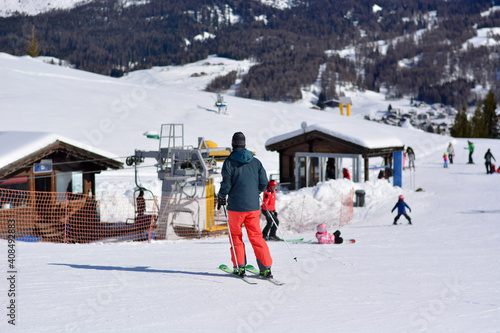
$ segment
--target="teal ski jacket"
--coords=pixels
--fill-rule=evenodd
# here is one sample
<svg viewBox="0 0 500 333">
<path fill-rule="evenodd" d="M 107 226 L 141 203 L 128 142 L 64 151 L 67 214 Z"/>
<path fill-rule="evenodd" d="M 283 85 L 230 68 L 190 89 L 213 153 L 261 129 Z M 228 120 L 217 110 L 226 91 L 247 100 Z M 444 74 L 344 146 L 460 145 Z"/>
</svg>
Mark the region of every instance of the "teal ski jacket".
<svg viewBox="0 0 500 333">
<path fill-rule="evenodd" d="M 260 210 L 259 193 L 266 189 L 268 182 L 266 172 L 260 161 L 254 157 L 252 152 L 243 148 L 238 148 L 233 151 L 223 164 L 221 173 L 223 178 L 218 195 L 224 198 L 228 195 L 227 204 L 227 209 L 230 211 L 243 212 Z"/>
</svg>

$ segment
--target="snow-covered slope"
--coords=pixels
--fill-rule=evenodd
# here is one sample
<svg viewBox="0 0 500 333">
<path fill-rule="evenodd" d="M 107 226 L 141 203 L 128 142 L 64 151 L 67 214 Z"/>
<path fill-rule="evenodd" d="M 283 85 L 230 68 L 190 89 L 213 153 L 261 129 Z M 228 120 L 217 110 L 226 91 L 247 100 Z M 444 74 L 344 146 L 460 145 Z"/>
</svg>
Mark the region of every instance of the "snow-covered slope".
<svg viewBox="0 0 500 333">
<path fill-rule="evenodd" d="M 196 144 L 199 136 L 214 141 L 221 146 L 228 146 L 233 132 L 242 131 L 246 134 L 248 147 L 255 150 L 267 169 L 273 171 L 278 169 L 277 153 L 265 151 L 264 144 L 269 138 L 299 129 L 304 120 L 310 125 L 322 123 L 341 121 L 348 126 L 351 118 L 354 133 L 358 122 L 364 123 L 363 116 L 381 110 L 387 110 L 389 103 L 394 108 L 410 108 L 408 100 L 386 102 L 384 95 L 371 92 L 345 91 L 353 100 L 352 117 L 341 117 L 338 109 L 331 109 L 327 112 L 311 109 L 312 104 L 306 100 L 295 104 L 281 103 L 270 103 L 235 97 L 231 90 L 223 97 L 228 104 L 228 115 L 218 114 L 214 105 L 216 95 L 202 91 L 214 77 L 236 70 L 244 73 L 251 66 L 250 62 L 213 57 L 185 66 L 156 68 L 134 72 L 127 76 L 117 79 L 49 64 L 27 57 L 16 57 L 0 53 L 0 107 L 2 111 L 2 130 L 48 131 L 82 142 L 123 157 L 132 155 L 135 149 L 157 149 L 158 142 L 147 138 L 142 134 L 149 130 L 159 131 L 162 123 L 175 123 L 184 124 L 185 144 Z M 443 149 L 449 140 L 445 137 L 416 131 L 399 131 L 397 136 L 403 144 L 412 146 L 418 155 L 426 154 L 436 148 Z"/>
<path fill-rule="evenodd" d="M 0 322 L 0 332 L 325 332 L 496 332 L 500 326 L 500 263 L 499 194 L 500 174 L 486 175 L 482 158 L 487 148 L 500 157 L 500 140 L 476 140 L 475 165 L 467 165 L 466 141 L 410 129 L 386 126 L 387 133 L 416 150 L 416 171 L 404 171 L 402 188 L 396 188 L 382 179 L 357 184 L 346 180 L 334 180 L 294 192 L 279 194 L 277 205 L 282 233 L 288 237 L 314 240 L 315 225 L 324 221 L 332 233 L 338 226 L 339 196 L 352 188 L 366 190 L 366 206 L 354 208 L 354 219 L 341 229 L 343 237 L 357 239 L 355 244 L 332 245 L 269 243 L 274 262 L 273 273 L 286 284 L 280 288 L 262 280 L 254 287 L 217 270 L 220 263 L 231 264 L 227 236 L 197 240 L 155 241 L 151 243 L 87 244 L 62 244 L 16 243 L 16 326 L 9 325 L 6 314 Z M 277 154 L 265 151 L 264 144 L 269 138 L 298 129 L 304 120 L 310 125 L 336 122 L 355 132 L 362 121 L 364 126 L 383 126 L 363 120 L 363 116 L 375 110 L 386 110 L 388 103 L 383 96 L 370 92 L 347 92 L 353 101 L 352 118 L 341 117 L 336 109 L 329 112 L 313 110 L 307 100 L 295 104 L 262 102 L 238 98 L 231 92 L 223 96 L 229 105 L 228 115 L 216 114 L 215 95 L 201 91 L 213 77 L 235 69 L 245 72 L 251 64 L 213 57 L 182 67 L 156 68 L 116 79 L 47 64 L 35 59 L 0 54 L 0 130 L 47 131 L 123 156 L 132 155 L 135 149 L 157 149 L 158 142 L 142 136 L 148 130 L 159 130 L 160 123 L 185 123 L 186 144 L 195 144 L 200 135 L 223 146 L 229 145 L 233 132 L 242 130 L 269 172 L 278 169 Z M 130 170 L 105 172 L 97 178 L 99 191 L 111 195 L 123 195 L 133 187 L 133 174 Z M 391 226 L 394 215 L 390 212 L 401 193 L 410 206 L 413 225 Z M 449 141 L 455 142 L 455 164 L 443 169 L 442 156 Z M 5 278 L 0 283 L 0 306 L 8 313 L 10 281 Z M 152 167 L 141 171 L 141 180 L 156 192 L 160 190 Z M 3 269 L 7 272 L 8 243 L 0 239 L 0 247 L 5 259 Z M 408 108 L 408 101 L 389 101 L 394 108 Z M 255 265 L 255 258 L 247 242 L 247 261 Z"/>
</svg>

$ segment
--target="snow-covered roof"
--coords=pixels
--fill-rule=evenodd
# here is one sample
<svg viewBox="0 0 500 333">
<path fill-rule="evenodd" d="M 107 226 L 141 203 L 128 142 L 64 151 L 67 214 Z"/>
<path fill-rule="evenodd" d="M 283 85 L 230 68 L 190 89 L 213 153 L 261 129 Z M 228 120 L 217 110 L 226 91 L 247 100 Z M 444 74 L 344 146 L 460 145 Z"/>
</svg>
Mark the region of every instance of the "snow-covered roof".
<svg viewBox="0 0 500 333">
<path fill-rule="evenodd" d="M 41 132 L 17 131 L 2 131 L 0 134 L 0 169 L 28 155 L 46 147 L 58 141 L 77 147 L 110 159 L 115 159 L 118 157 L 113 154 L 95 148 L 86 144 L 69 139 L 53 133 Z"/>
<path fill-rule="evenodd" d="M 265 143 L 266 147 L 273 144 L 298 136 L 304 133 L 316 131 L 353 143 L 366 148 L 372 149 L 403 146 L 402 141 L 394 135 L 394 131 L 393 127 L 368 121 L 367 120 L 337 116 L 334 121 L 317 124 L 306 125 L 304 129 L 300 129 L 270 138 Z"/>
</svg>

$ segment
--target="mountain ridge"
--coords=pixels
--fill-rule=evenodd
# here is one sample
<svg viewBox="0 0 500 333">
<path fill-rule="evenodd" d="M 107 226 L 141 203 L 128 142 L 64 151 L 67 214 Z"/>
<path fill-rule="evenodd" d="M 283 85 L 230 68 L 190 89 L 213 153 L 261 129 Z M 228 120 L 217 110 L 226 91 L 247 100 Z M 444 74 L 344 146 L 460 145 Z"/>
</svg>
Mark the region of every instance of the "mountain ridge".
<svg viewBox="0 0 500 333">
<path fill-rule="evenodd" d="M 339 85 L 352 84 L 359 88 L 378 92 L 384 89 L 391 98 L 407 96 L 430 103 L 441 103 L 459 108 L 465 105 L 474 106 L 479 99 L 472 89 L 479 87 L 493 88 L 499 96 L 498 80 L 500 69 L 497 59 L 500 53 L 495 30 L 487 36 L 492 43 L 480 45 L 468 44 L 483 29 L 500 27 L 500 13 L 490 1 L 465 1 L 423 0 L 408 4 L 399 4 L 389 0 L 364 2 L 345 0 L 332 3 L 327 0 L 274 2 L 232 0 L 224 1 L 161 1 L 137 2 L 110 0 L 100 0 L 81 3 L 70 9 L 54 10 L 34 16 L 18 15 L 0 19 L 0 51 L 15 55 L 25 54 L 27 39 L 33 27 L 42 55 L 55 57 L 67 61 L 77 68 L 114 77 L 120 77 L 132 71 L 156 66 L 181 65 L 201 60 L 212 54 L 236 60 L 253 59 L 255 64 L 240 82 L 236 92 L 237 96 L 266 101 L 297 101 L 303 98 L 301 90 L 320 80 L 320 90 L 316 92 L 319 107 L 336 106 L 325 102 L 340 97 Z M 354 51 L 352 57 L 346 58 L 338 54 L 350 47 Z"/>
</svg>

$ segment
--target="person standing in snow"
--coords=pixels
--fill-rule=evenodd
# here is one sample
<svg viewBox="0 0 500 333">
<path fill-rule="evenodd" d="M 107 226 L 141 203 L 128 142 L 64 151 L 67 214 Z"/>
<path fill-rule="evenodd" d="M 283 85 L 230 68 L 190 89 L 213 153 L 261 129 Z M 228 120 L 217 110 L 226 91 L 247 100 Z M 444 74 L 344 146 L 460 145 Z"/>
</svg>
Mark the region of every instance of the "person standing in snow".
<svg viewBox="0 0 500 333">
<path fill-rule="evenodd" d="M 448 168 L 448 154 L 446 151 L 443 156 L 444 164 L 444 168 Z"/>
<path fill-rule="evenodd" d="M 452 142 L 450 142 L 448 147 L 447 150 L 448 155 L 450 163 L 451 164 L 453 164 L 453 160 L 454 156 L 455 153 L 454 148 L 452 144 Z"/>
<path fill-rule="evenodd" d="M 488 149 L 484 157 L 485 159 L 485 163 L 487 175 L 488 174 L 492 173 L 492 163 L 491 161 L 492 159 L 496 161 L 496 160 L 492 154 L 490 150 L 491 149 Z"/>
<path fill-rule="evenodd" d="M 347 168 L 343 168 L 343 178 L 351 180 L 349 179 L 351 179 L 349 171 Z"/>
<path fill-rule="evenodd" d="M 412 167 L 414 171 L 415 169 L 415 162 L 414 164 L 415 158 L 415 154 L 412 148 L 411 147 L 407 147 L 406 154 L 407 152 L 409 162 L 408 163 L 408 167 L 410 170 Z"/>
<path fill-rule="evenodd" d="M 246 256 L 245 247 L 242 237 L 242 226 L 245 225 L 249 239 L 254 251 L 261 274 L 267 277 L 272 277 L 271 270 L 272 260 L 268 246 L 262 235 L 260 228 L 260 214 L 259 193 L 265 190 L 268 184 L 266 172 L 260 161 L 253 157 L 253 153 L 245 148 L 245 135 L 241 132 L 235 132 L 232 138 L 232 144 L 233 150 L 228 158 L 224 161 L 221 172 L 222 180 L 217 200 L 217 210 L 226 205 L 226 196 L 228 196 L 227 202 L 229 235 L 231 246 L 231 257 L 235 273 L 241 276 L 245 276 Z"/>
<path fill-rule="evenodd" d="M 401 216 L 402 215 L 404 215 L 406 219 L 407 219 L 409 224 L 412 224 L 411 219 L 407 213 L 406 212 L 406 208 L 408 208 L 411 213 L 411 208 L 405 203 L 403 195 L 400 195 L 398 201 L 391 211 L 391 214 L 396 208 L 398 209 L 398 213 L 394 220 L 393 224 L 396 225 L 398 220 Z"/>
<path fill-rule="evenodd" d="M 339 230 L 337 230 L 332 234 L 327 233 L 326 227 L 326 223 L 322 223 L 317 226 L 317 230 L 316 237 L 318 241 L 319 244 L 339 244 L 343 243 L 343 238 L 339 236 L 341 234 Z"/>
<path fill-rule="evenodd" d="M 144 196 L 144 191 L 140 189 L 138 197 L 136 199 L 136 205 L 137 215 L 138 217 L 143 216 L 145 211 L 146 207 Z"/>
<path fill-rule="evenodd" d="M 276 235 L 277 228 L 279 223 L 275 206 L 276 198 L 277 184 L 277 180 L 272 180 L 268 182 L 268 186 L 263 195 L 263 202 L 261 206 L 261 211 L 264 215 L 267 223 L 265 227 L 262 232 L 265 240 L 281 240 Z"/>
<path fill-rule="evenodd" d="M 137 215 L 135 221 L 135 223 L 140 225 L 144 225 L 148 223 L 148 217 L 145 215 L 146 205 L 144 197 L 144 191 L 140 189 L 138 197 L 136 199 L 136 209 Z"/>
<path fill-rule="evenodd" d="M 469 159 L 468 164 L 472 164 L 474 163 L 473 160 L 472 156 L 474 151 L 474 144 L 470 141 L 468 139 L 468 148 L 464 148 L 464 149 L 468 149 L 469 151 Z"/>
</svg>

